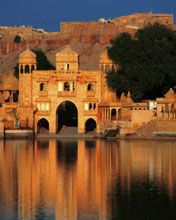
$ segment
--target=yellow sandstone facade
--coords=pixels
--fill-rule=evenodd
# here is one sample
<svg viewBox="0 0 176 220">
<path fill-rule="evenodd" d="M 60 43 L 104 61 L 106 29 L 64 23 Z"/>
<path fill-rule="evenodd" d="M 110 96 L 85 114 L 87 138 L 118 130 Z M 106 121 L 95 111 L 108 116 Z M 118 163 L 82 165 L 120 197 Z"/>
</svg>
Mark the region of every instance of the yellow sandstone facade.
<svg viewBox="0 0 176 220">
<path fill-rule="evenodd" d="M 8 112 L 7 109 L 9 106 L 9 109 L 16 108 L 16 118 L 19 118 L 20 127 L 34 129 L 35 133 L 40 133 L 43 127 L 49 130 L 49 133 L 57 133 L 64 127 L 71 126 L 78 128 L 78 133 L 84 133 L 88 131 L 92 131 L 101 132 L 101 113 L 99 107 L 100 103 L 105 102 L 111 103 L 116 101 L 115 93 L 114 93 L 108 89 L 105 78 L 105 70 L 113 69 L 113 64 L 108 58 L 106 53 L 103 53 L 100 59 L 100 70 L 80 70 L 78 63 L 78 54 L 67 44 L 64 49 L 56 54 L 56 70 L 37 70 L 36 54 L 28 49 L 23 52 L 19 55 L 19 99 L 15 106 L 4 102 L 4 108 L 7 107 L 5 111 Z M 14 121 L 11 125 L 7 123 L 7 128 L 13 126 Z M 67 114 L 63 113 L 67 110 Z M 65 121 L 61 120 L 65 117 Z M 6 118 L 5 113 L 4 116 Z"/>
<path fill-rule="evenodd" d="M 108 88 L 106 80 L 106 72 L 113 69 L 117 68 L 108 57 L 106 50 L 100 57 L 99 62 L 99 70 L 79 70 L 79 58 L 77 53 L 71 49 L 70 45 L 66 45 L 64 49 L 56 53 L 56 70 L 37 70 L 37 66 L 36 55 L 31 50 L 27 49 L 19 55 L 19 81 L 11 73 L 7 80 L 0 86 L 0 102 L 2 105 L 0 108 L 0 130 L 2 130 L 3 126 L 7 129 L 21 128 L 22 129 L 32 129 L 36 134 L 44 132 L 55 134 L 63 131 L 74 133 L 85 133 L 89 132 L 104 133 L 108 130 L 119 129 L 121 135 L 132 133 L 144 125 L 155 119 L 176 119 L 175 106 L 176 99 L 174 91 L 172 89 L 166 94 L 164 98 L 157 99 L 156 101 L 147 101 L 139 103 L 133 103 L 130 94 L 122 94 L 120 99 L 116 99 L 116 94 Z M 68 130 L 67 127 L 75 129 Z"/>
</svg>

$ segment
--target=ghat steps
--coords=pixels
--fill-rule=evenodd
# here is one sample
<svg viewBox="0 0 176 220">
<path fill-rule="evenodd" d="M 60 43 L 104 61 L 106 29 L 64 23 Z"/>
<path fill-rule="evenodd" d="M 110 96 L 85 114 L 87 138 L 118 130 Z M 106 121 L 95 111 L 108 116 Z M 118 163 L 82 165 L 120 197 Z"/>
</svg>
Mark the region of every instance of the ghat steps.
<svg viewBox="0 0 176 220">
<path fill-rule="evenodd" d="M 150 122 L 139 129 L 137 130 L 135 134 L 131 135 L 132 136 L 138 138 L 136 137 L 143 138 L 152 138 L 154 136 L 154 132 L 176 132 L 176 120 L 174 119 L 158 119 L 156 120 L 150 121 Z"/>
</svg>

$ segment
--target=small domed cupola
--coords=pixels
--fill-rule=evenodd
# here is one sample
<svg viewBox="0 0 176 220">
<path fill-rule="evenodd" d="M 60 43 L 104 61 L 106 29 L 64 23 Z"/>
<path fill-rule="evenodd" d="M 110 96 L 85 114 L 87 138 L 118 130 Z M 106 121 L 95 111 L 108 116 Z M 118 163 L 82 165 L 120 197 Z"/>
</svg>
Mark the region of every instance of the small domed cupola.
<svg viewBox="0 0 176 220">
<path fill-rule="evenodd" d="M 113 67 L 114 69 L 113 61 L 111 60 L 110 59 L 108 56 L 107 50 L 103 52 L 100 56 L 99 65 L 99 69 L 103 71 L 104 72 L 106 72 L 112 70 Z"/>
<path fill-rule="evenodd" d="M 24 73 L 32 73 L 32 71 L 37 69 L 36 54 L 27 48 L 26 50 L 21 53 L 20 52 L 19 59 L 19 69 L 21 74 Z"/>
<path fill-rule="evenodd" d="M 175 93 L 171 87 L 167 93 L 166 93 L 164 97 L 168 100 L 173 101 L 175 101 L 176 98 Z"/>
<path fill-rule="evenodd" d="M 78 54 L 74 51 L 71 49 L 70 45 L 66 45 L 65 48 L 56 54 L 56 70 L 59 71 L 74 71 L 78 70 Z"/>
</svg>

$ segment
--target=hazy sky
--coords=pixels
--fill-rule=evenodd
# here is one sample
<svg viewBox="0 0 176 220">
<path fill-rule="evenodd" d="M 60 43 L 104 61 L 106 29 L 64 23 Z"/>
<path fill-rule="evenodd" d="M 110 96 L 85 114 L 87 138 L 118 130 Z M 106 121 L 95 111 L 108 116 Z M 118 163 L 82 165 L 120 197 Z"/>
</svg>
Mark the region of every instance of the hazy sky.
<svg viewBox="0 0 176 220">
<path fill-rule="evenodd" d="M 0 25 L 12 26 L 17 25 L 29 25 L 33 26 L 37 28 L 43 28 L 47 30 L 58 30 L 59 22 L 64 21 L 81 21 L 96 20 L 101 17 L 110 18 L 137 12 L 147 12 L 151 11 L 158 13 L 174 13 L 176 16 L 176 0 L 28 0 L 0 0 Z"/>
</svg>

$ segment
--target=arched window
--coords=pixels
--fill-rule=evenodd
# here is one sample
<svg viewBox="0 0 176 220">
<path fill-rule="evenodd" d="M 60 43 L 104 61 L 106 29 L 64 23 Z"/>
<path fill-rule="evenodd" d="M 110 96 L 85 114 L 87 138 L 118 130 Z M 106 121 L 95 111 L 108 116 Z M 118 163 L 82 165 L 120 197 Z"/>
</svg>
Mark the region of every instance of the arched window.
<svg viewBox="0 0 176 220">
<path fill-rule="evenodd" d="M 64 69 L 65 71 L 69 71 L 70 67 L 70 64 L 66 63 L 64 65 Z"/>
<path fill-rule="evenodd" d="M 20 69 L 20 73 L 23 74 L 23 66 L 21 64 Z"/>
<path fill-rule="evenodd" d="M 111 112 L 111 120 L 116 120 L 117 113 L 116 109 L 112 109 Z"/>
<path fill-rule="evenodd" d="M 46 83 L 40 83 L 40 91 L 46 91 Z"/>
<path fill-rule="evenodd" d="M 70 86 L 69 82 L 64 82 L 64 91 L 70 91 Z"/>
<path fill-rule="evenodd" d="M 13 102 L 18 102 L 19 92 L 18 90 L 14 91 L 13 92 Z"/>
<path fill-rule="evenodd" d="M 25 65 L 25 73 L 30 73 L 30 69 L 29 65 Z"/>
<path fill-rule="evenodd" d="M 89 102 L 89 110 L 92 110 L 92 106 L 93 107 L 91 102 L 90 104 Z"/>
<path fill-rule="evenodd" d="M 67 72 L 70 68 L 70 65 L 68 63 L 67 66 Z"/>
<path fill-rule="evenodd" d="M 75 91 L 75 82 L 72 82 L 72 91 Z"/>
<path fill-rule="evenodd" d="M 93 103 L 93 110 L 97 109 L 96 108 L 96 103 Z"/>
<path fill-rule="evenodd" d="M 93 91 L 93 84 L 91 83 L 90 82 L 87 86 L 87 91 Z"/>
</svg>

